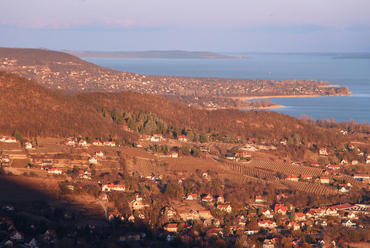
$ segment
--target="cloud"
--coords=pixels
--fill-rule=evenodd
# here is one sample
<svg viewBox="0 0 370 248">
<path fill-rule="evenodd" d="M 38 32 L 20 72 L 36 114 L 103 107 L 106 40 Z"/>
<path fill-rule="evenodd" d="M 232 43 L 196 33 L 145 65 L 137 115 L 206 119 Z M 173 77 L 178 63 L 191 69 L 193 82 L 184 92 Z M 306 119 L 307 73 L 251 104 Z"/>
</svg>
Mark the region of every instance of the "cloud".
<svg viewBox="0 0 370 248">
<path fill-rule="evenodd" d="M 267 25 L 269 26 L 254 27 L 242 29 L 237 30 L 243 32 L 250 32 L 269 33 L 299 33 L 297 34 L 309 33 L 327 31 L 332 31 L 336 29 L 333 27 L 321 26 L 313 24 L 303 24 L 301 25 L 295 25 L 281 26 Z"/>
<path fill-rule="evenodd" d="M 127 30 L 156 29 L 160 28 L 160 25 L 155 23 L 148 24 L 129 19 L 119 19 L 103 17 L 98 19 L 93 20 L 85 19 L 68 19 L 46 18 L 33 18 L 29 20 L 15 21 L 4 21 L 0 22 L 1 25 L 15 27 L 23 29 L 35 29 L 58 30 L 105 30 L 109 31 L 120 30 Z"/>
<path fill-rule="evenodd" d="M 370 26 L 362 25 L 352 25 L 343 29 L 345 30 L 343 31 L 359 32 L 365 31 L 369 31 L 370 30 Z"/>
</svg>

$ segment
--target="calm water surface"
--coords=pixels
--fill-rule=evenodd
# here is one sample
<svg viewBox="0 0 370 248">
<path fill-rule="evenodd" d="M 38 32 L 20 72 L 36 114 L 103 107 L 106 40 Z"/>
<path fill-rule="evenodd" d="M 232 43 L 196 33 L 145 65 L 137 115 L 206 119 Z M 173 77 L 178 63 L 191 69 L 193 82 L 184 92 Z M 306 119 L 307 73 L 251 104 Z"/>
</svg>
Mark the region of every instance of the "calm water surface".
<svg viewBox="0 0 370 248">
<path fill-rule="evenodd" d="M 226 60 L 191 59 L 85 59 L 85 60 L 101 66 L 117 70 L 149 75 L 185 76 L 200 77 L 215 77 L 230 78 L 275 80 L 296 79 L 310 79 L 327 81 L 331 84 L 343 86 L 347 86 L 354 95 L 346 97 L 326 97 L 304 98 L 278 98 L 270 99 L 274 102 L 285 106 L 284 108 L 269 110 L 297 117 L 304 115 L 312 116 L 315 119 L 328 119 L 332 117 L 337 121 L 349 121 L 351 118 L 359 123 L 365 122 L 370 123 L 370 59 L 332 59 L 331 57 L 311 54 L 307 55 L 299 54 L 249 54 L 245 53 L 240 55 L 251 57 L 251 59 L 241 60 L 234 59 Z"/>
</svg>

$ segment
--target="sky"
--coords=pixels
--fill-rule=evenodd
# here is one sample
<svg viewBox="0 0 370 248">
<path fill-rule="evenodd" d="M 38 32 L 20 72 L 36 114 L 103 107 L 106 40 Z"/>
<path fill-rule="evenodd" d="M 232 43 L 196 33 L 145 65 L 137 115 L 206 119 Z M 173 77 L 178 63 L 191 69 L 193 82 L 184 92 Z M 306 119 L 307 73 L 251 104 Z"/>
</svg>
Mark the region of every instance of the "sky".
<svg viewBox="0 0 370 248">
<path fill-rule="evenodd" d="M 0 47 L 45 48 L 53 50 L 96 51 L 127 51 L 172 50 L 225 52 L 370 52 L 370 0 L 185 0 L 35 0 L 0 0 Z"/>
</svg>

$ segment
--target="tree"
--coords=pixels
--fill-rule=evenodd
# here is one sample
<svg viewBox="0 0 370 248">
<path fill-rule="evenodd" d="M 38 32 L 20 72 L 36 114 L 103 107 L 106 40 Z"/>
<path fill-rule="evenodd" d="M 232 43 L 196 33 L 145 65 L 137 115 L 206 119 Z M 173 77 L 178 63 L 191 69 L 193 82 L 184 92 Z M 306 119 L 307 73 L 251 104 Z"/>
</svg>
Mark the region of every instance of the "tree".
<svg viewBox="0 0 370 248">
<path fill-rule="evenodd" d="M 292 221 L 296 221 L 297 219 L 296 213 L 293 211 L 290 213 L 290 220 Z"/>
<path fill-rule="evenodd" d="M 12 135 L 12 136 L 16 138 L 17 140 L 22 141 L 22 136 L 19 132 L 15 131 L 14 131 Z"/>
<path fill-rule="evenodd" d="M 188 146 L 184 146 L 181 148 L 181 152 L 185 155 L 188 155 L 190 152 L 190 150 Z"/>
<path fill-rule="evenodd" d="M 202 133 L 201 132 L 199 140 L 201 143 L 205 143 L 208 142 L 208 136 L 206 134 Z"/>
</svg>

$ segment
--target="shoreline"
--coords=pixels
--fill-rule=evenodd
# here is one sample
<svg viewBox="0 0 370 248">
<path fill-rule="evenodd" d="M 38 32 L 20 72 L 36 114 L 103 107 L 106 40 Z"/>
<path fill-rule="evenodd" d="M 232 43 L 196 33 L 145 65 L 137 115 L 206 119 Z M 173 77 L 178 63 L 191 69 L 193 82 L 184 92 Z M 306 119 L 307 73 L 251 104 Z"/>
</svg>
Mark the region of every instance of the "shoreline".
<svg viewBox="0 0 370 248">
<path fill-rule="evenodd" d="M 239 107 L 235 108 L 198 108 L 201 109 L 208 110 L 213 111 L 211 110 L 227 109 L 231 109 L 248 110 L 258 110 L 269 109 L 282 108 L 286 107 L 283 105 L 274 105 L 266 107 L 252 108 Z"/>
<path fill-rule="evenodd" d="M 350 96 L 354 94 L 347 94 L 329 95 L 321 95 L 314 94 L 310 95 L 284 95 L 266 96 L 246 96 L 230 97 L 226 97 L 235 100 L 240 100 L 244 101 L 247 100 L 260 99 L 264 99 L 281 98 L 290 98 L 309 97 L 326 97 L 345 96 Z"/>
</svg>

